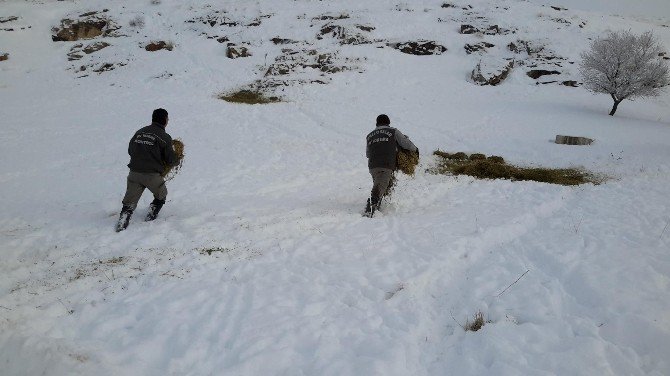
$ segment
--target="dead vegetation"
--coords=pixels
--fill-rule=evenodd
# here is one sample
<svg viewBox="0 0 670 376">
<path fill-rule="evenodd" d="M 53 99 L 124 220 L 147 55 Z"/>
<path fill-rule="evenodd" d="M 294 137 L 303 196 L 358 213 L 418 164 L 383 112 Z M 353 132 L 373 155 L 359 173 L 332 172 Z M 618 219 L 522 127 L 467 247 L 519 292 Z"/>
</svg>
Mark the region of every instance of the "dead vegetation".
<svg viewBox="0 0 670 376">
<path fill-rule="evenodd" d="M 463 328 L 464 328 L 465 331 L 471 331 L 475 332 L 481 329 L 486 323 L 490 323 L 490 321 L 486 321 L 484 317 L 484 314 L 480 311 L 478 311 L 474 316 L 472 321 L 468 320 L 466 322 Z"/>
<path fill-rule="evenodd" d="M 254 105 L 255 104 L 267 104 L 272 103 L 281 102 L 281 98 L 274 96 L 269 96 L 263 92 L 257 89 L 253 88 L 251 89 L 243 89 L 228 93 L 223 93 L 218 96 L 219 99 L 229 102 L 233 103 L 248 104 Z"/>
<path fill-rule="evenodd" d="M 461 152 L 453 154 L 437 150 L 433 154 L 439 158 L 436 166 L 428 170 L 429 174 L 466 175 L 481 179 L 505 179 L 513 181 L 532 181 L 570 186 L 588 183 L 597 184 L 603 183 L 604 179 L 582 169 L 574 168 L 555 169 L 536 167 L 520 167 L 507 164 L 502 157 L 496 156 L 486 157 L 482 154 L 474 154 L 468 157 L 467 154 Z"/>
<path fill-rule="evenodd" d="M 184 146 L 183 142 L 179 139 L 173 139 L 172 143 L 174 151 L 178 161 L 177 165 L 173 166 L 165 166 L 162 175 L 165 179 L 166 182 L 174 178 L 181 169 L 182 168 L 185 154 L 184 153 Z"/>
<path fill-rule="evenodd" d="M 419 160 L 419 154 L 415 152 L 411 152 L 400 149 L 397 154 L 397 166 L 399 170 L 408 175 L 413 176 L 415 172 L 415 169 L 418 164 Z"/>
</svg>

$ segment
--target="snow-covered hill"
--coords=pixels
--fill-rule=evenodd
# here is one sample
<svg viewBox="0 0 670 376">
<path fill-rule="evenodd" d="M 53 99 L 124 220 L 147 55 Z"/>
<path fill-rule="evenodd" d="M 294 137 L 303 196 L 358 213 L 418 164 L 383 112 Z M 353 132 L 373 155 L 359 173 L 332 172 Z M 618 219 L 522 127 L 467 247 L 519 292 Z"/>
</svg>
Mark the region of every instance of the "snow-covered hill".
<svg viewBox="0 0 670 376">
<path fill-rule="evenodd" d="M 609 30 L 652 31 L 670 51 L 670 12 L 666 1 L 649 0 L 633 7 L 619 0 L 613 10 L 603 1 L 572 9 L 573 1 L 438 1 L 332 1 L 288 0 L 208 2 L 167 0 L 89 1 L 0 1 L 0 56 L 0 113 L 0 371 L 4 375 L 522 375 L 670 375 L 670 203 L 670 91 L 657 98 L 622 103 L 615 117 L 607 116 L 612 99 L 590 94 L 578 85 L 577 62 L 591 39 Z M 152 109 L 160 107 L 169 110 L 168 132 L 186 144 L 184 169 L 168 184 L 168 201 L 156 222 L 140 221 L 151 199 L 146 192 L 127 231 L 114 233 L 127 173 L 127 142 L 135 130 L 149 123 Z M 556 167 L 581 166 L 611 178 L 603 184 L 568 187 L 530 182 L 490 181 L 425 173 L 435 162 L 430 152 L 436 149 L 500 155 L 514 164 Z M 396 190 L 380 215 L 370 220 L 360 215 L 371 184 L 364 153 L 364 137 L 382 112 L 421 148 L 422 162 L 416 177 L 400 176 Z M 51 41 L 62 20 L 105 19 L 103 34 L 91 40 Z M 234 104 L 217 99 L 218 94 L 258 86 L 282 98 L 280 103 L 261 105 Z M 477 86 L 469 75 L 478 63 L 495 68 L 514 60 L 514 69 L 500 86 Z M 412 41 L 432 41 L 447 48 L 442 54 L 419 56 L 403 53 L 393 46 Z M 596 139 L 592 146 L 561 146 L 551 142 L 558 133 Z M 489 322 L 478 332 L 465 332 L 462 326 L 480 310 Z M 252 56 L 229 59 L 228 46 L 245 47 Z M 526 73 L 533 68 L 560 72 L 533 80 Z M 145 45 L 165 40 L 173 50 L 146 51 Z M 497 33 L 460 34 L 461 24 Z M 468 55 L 463 46 L 484 46 L 494 45 Z M 575 80 L 578 88 L 561 84 Z"/>
</svg>

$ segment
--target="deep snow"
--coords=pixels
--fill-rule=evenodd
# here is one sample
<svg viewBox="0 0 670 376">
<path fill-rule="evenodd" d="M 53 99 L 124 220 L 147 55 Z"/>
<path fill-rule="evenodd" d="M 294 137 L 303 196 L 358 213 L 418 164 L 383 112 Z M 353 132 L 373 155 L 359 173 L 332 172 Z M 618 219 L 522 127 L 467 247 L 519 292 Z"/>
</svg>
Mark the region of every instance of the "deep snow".
<svg viewBox="0 0 670 376">
<path fill-rule="evenodd" d="M 670 346 L 670 91 L 658 98 L 622 102 L 615 117 L 608 116 L 610 98 L 555 84 L 536 85 L 519 66 L 500 87 L 478 87 L 466 79 L 480 57 L 466 54 L 462 45 L 486 40 L 497 45 L 480 59 L 509 57 L 505 45 L 520 38 L 539 42 L 566 59 L 560 80 L 578 79 L 575 63 L 591 38 L 611 29 L 652 30 L 670 50 L 670 19 L 665 2 L 659 2 L 655 19 L 623 18 L 601 8 L 560 11 L 525 1 L 452 1 L 474 9 L 441 8 L 442 1 L 393 2 L 235 1 L 209 7 L 201 1 L 109 2 L 0 2 L 0 17 L 19 16 L 12 32 L 0 30 L 0 52 L 10 52 L 10 59 L 0 63 L 0 156 L 0 253 L 0 362 L 2 374 L 253 375 L 669 375 L 667 350 Z M 158 106 L 170 111 L 169 132 L 186 143 L 185 167 L 169 185 L 168 203 L 153 224 L 140 221 L 151 198 L 146 193 L 128 230 L 117 234 L 113 230 L 125 186 L 128 140 Z M 303 74 L 330 83 L 292 85 L 279 92 L 286 102 L 259 106 L 231 104 L 216 99 L 216 94 L 252 83 L 282 50 L 269 40 L 276 36 L 308 42 L 320 50 L 355 59 L 354 69 L 323 77 L 309 70 Z M 488 181 L 426 174 L 435 149 L 500 155 L 516 165 L 581 166 L 612 178 L 604 184 L 566 187 L 528 182 Z M 421 169 L 414 179 L 401 175 L 395 192 L 379 216 L 369 220 L 360 216 L 370 185 L 363 140 L 379 113 L 385 113 L 422 151 Z M 64 17 L 106 8 L 126 36 L 102 39 L 113 45 L 73 63 L 66 56 L 75 42 L 51 42 L 51 29 Z M 393 42 L 432 39 L 449 48 L 442 56 L 410 56 L 379 43 L 341 47 L 334 38 L 314 39 L 323 22 L 313 17 L 346 12 L 352 16 L 339 23 L 372 25 L 371 38 Z M 212 27 L 184 22 L 219 8 L 246 24 L 265 14 L 259 27 Z M 518 29 L 517 35 L 481 36 L 457 34 L 459 24 L 476 22 Z M 225 57 L 225 47 L 201 32 L 249 43 L 253 57 L 232 60 Z M 70 67 L 103 62 L 127 62 L 113 71 L 82 77 Z M 557 133 L 595 138 L 594 145 L 580 148 L 551 143 Z M 480 309 L 490 322 L 479 332 L 466 332 L 460 327 Z M 162 39 L 174 42 L 174 51 L 145 52 L 145 42 Z M 144 29 L 129 28 L 129 20 L 144 16 Z M 500 294 L 527 270 L 523 278 Z"/>
</svg>

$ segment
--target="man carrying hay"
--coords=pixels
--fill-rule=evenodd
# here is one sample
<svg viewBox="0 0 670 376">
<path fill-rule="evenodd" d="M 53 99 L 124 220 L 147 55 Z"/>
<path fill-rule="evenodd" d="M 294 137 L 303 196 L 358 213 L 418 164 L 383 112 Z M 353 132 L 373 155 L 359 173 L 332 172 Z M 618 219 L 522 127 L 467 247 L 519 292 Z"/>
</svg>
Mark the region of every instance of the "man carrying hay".
<svg viewBox="0 0 670 376">
<path fill-rule="evenodd" d="M 117 232 L 125 230 L 145 188 L 149 189 L 154 196 L 145 220 L 150 221 L 155 219 L 165 202 L 167 190 L 162 174 L 167 166 L 176 166 L 179 162 L 174 150 L 172 138 L 165 130 L 168 123 L 168 112 L 164 109 L 160 108 L 153 111 L 152 118 L 152 124 L 142 128 L 136 132 L 129 142 L 128 152 L 130 156 L 130 162 L 128 166 L 130 170 L 127 180 L 127 190 L 122 201 L 123 207 L 116 228 Z"/>
<path fill-rule="evenodd" d="M 365 212 L 365 216 L 372 217 L 374 213 L 379 207 L 382 198 L 386 195 L 389 188 L 392 183 L 393 175 L 397 167 L 397 155 L 400 150 L 405 150 L 416 154 L 418 162 L 419 149 L 404 134 L 397 129 L 390 126 L 390 120 L 387 115 L 381 114 L 376 118 L 376 128 L 366 136 L 367 143 L 366 152 L 369 170 L 373 180 L 373 186 L 371 192 L 371 196 L 367 201 Z"/>
</svg>

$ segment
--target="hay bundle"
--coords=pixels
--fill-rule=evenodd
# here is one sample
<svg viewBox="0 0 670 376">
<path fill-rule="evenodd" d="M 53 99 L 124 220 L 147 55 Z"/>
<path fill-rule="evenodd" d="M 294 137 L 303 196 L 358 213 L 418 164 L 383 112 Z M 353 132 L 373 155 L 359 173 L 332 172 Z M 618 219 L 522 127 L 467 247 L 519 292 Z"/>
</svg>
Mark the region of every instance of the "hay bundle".
<svg viewBox="0 0 670 376">
<path fill-rule="evenodd" d="M 413 176 L 415 172 L 415 168 L 418 164 L 419 160 L 419 154 L 416 152 L 411 152 L 403 149 L 399 149 L 397 156 L 397 166 L 399 170 L 408 175 Z"/>
<path fill-rule="evenodd" d="M 183 164 L 184 156 L 184 145 L 182 141 L 178 139 L 172 140 L 172 145 L 178 160 L 177 164 L 174 166 L 165 166 L 162 175 L 166 181 L 173 179 L 180 170 Z"/>
</svg>

